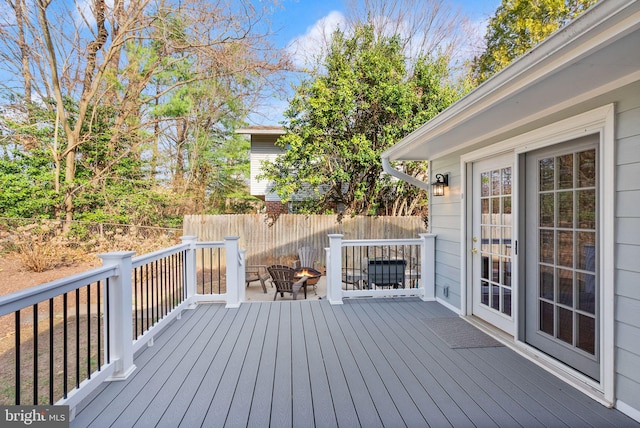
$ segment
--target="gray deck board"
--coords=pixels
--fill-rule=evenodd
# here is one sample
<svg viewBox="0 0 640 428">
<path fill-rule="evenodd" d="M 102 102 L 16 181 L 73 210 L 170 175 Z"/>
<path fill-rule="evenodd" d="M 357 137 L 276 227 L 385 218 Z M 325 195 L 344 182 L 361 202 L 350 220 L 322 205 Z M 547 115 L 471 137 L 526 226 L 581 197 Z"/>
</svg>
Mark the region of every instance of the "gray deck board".
<svg viewBox="0 0 640 428">
<path fill-rule="evenodd" d="M 121 427 L 218 427 L 303 427 L 498 426 L 640 427 L 637 423 L 616 410 L 607 409 L 506 347 L 453 349 L 427 328 L 422 319 L 432 317 L 450 317 L 454 314 L 438 303 L 403 297 L 399 299 L 361 299 L 346 301 L 344 305 L 332 306 L 326 301 L 290 301 L 243 304 L 239 309 L 226 309 L 221 304 L 204 304 L 186 312 L 156 337 L 154 345 L 140 351 L 135 358 L 136 370 L 127 381 L 107 383 L 86 399 L 70 426 Z"/>
</svg>

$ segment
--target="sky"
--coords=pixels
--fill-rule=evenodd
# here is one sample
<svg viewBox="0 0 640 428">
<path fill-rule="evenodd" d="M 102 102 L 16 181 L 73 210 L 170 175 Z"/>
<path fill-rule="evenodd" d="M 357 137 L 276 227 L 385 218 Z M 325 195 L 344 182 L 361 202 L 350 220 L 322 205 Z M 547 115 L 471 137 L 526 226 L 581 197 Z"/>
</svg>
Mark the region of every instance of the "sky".
<svg viewBox="0 0 640 428">
<path fill-rule="evenodd" d="M 323 27 L 335 28 L 343 18 L 345 0 L 281 0 L 281 7 L 275 10 L 271 17 L 272 27 L 276 33 L 276 43 L 278 47 L 288 48 L 293 54 L 294 63 L 298 66 L 304 65 L 304 56 L 310 54 L 318 47 L 317 38 Z M 461 13 L 466 16 L 481 35 L 483 35 L 487 22 L 501 3 L 501 0 L 443 0 L 445 5 L 449 5 L 454 9 L 460 9 Z M 287 104 L 286 99 L 275 100 L 260 113 L 250 118 L 252 125 L 279 125 L 282 120 L 282 114 Z"/>
</svg>

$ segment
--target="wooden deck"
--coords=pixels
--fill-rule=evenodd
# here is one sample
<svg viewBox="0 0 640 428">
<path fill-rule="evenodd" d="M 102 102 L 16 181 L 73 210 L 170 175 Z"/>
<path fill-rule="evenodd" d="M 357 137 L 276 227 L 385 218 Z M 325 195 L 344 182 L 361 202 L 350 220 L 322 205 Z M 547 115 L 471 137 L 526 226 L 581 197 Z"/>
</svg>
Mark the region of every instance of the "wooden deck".
<svg viewBox="0 0 640 428">
<path fill-rule="evenodd" d="M 136 355 L 137 370 L 127 381 L 107 383 L 89 398 L 79 410 L 71 427 L 152 427 L 218 427 L 314 427 L 399 427 L 403 426 L 460 427 L 631 427 L 640 425 L 616 410 L 607 409 L 505 347 L 493 347 L 452 349 L 426 326 L 424 319 L 432 317 L 451 317 L 456 315 L 437 303 L 407 298 L 347 300 L 343 306 L 330 306 L 326 300 L 244 304 L 238 309 L 226 309 L 220 304 L 204 304 L 186 312 L 155 340 L 155 344 Z"/>
</svg>

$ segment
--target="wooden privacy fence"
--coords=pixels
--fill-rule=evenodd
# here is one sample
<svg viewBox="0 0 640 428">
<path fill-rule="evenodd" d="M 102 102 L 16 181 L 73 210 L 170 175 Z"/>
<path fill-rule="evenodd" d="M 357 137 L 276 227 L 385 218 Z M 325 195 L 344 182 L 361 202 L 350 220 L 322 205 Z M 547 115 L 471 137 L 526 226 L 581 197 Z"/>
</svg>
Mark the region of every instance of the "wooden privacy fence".
<svg viewBox="0 0 640 428">
<path fill-rule="evenodd" d="M 329 246 L 328 234 L 335 233 L 343 234 L 345 239 L 396 239 L 417 238 L 419 233 L 427 232 L 424 222 L 421 217 L 371 217 L 367 216 L 345 217 L 339 224 L 336 215 L 312 215 L 284 214 L 274 219 L 262 214 L 248 214 L 246 215 L 195 215 L 185 216 L 183 224 L 183 235 L 195 235 L 198 241 L 221 241 L 226 236 L 239 236 L 239 246 L 246 250 L 247 264 L 263 264 L 282 263 L 290 265 L 298 258 L 297 251 L 301 246 L 310 246 L 316 249 L 316 267 L 322 267 L 326 265 L 324 249 Z"/>
</svg>

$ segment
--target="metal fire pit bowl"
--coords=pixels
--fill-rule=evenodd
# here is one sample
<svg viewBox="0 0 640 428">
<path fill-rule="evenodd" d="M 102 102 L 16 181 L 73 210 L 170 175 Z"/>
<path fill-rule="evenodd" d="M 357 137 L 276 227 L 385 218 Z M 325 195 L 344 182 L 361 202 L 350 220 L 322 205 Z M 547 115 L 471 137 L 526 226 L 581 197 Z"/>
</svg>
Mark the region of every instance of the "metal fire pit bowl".
<svg viewBox="0 0 640 428">
<path fill-rule="evenodd" d="M 295 276 L 296 278 L 300 278 L 304 276 L 308 277 L 307 281 L 307 285 L 316 285 L 319 280 L 322 274 L 317 270 L 312 268 L 304 267 L 302 268 L 296 269 Z"/>
</svg>

